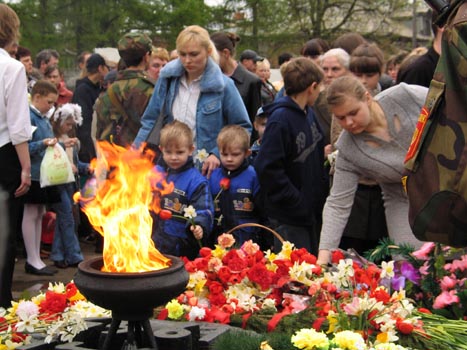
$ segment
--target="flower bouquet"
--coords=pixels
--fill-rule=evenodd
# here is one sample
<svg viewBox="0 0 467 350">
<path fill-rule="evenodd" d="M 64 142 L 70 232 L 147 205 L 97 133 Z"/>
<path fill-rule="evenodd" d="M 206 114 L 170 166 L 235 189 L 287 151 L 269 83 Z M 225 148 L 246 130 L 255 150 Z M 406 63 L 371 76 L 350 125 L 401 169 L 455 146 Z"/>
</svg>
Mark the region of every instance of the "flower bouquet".
<svg viewBox="0 0 467 350">
<path fill-rule="evenodd" d="M 372 252 L 367 256 L 370 260 L 387 258 L 394 254 L 403 258 L 395 267 L 391 283 L 393 289 L 404 289 L 409 297 L 413 299 L 420 305 L 438 314 L 450 319 L 467 319 L 467 255 L 465 249 L 454 248 L 440 244 L 430 242 L 423 245 L 419 250 L 415 251 L 411 248 L 406 246 L 397 246 L 390 240 L 386 239 Z"/>
<path fill-rule="evenodd" d="M 0 308 L 0 349 L 15 349 L 20 346 L 30 343 L 33 338 L 40 338 L 49 343 L 55 340 L 66 342 L 71 342 L 76 335 L 87 328 L 84 318 L 99 317 L 110 317 L 110 312 L 85 300 L 84 296 L 80 294 L 73 282 L 66 285 L 61 283 L 53 284 L 49 284 L 48 290 L 28 300 L 21 300 L 18 302 L 12 302 L 12 306 L 7 309 Z"/>
<path fill-rule="evenodd" d="M 292 243 L 284 242 L 281 251 L 276 254 L 269 251 L 262 253 L 256 244 L 250 241 L 246 242 L 238 249 L 231 249 L 235 242 L 231 235 L 225 234 L 220 236 L 215 249 L 204 248 L 200 249 L 200 257 L 192 261 L 185 260 L 185 265 L 191 276 L 186 291 L 157 312 L 157 318 L 162 319 L 215 322 L 233 325 L 261 333 L 273 332 L 289 338 L 290 349 L 399 349 L 403 348 L 426 349 L 444 349 L 448 347 L 467 349 L 467 323 L 460 321 L 451 322 L 442 316 L 432 314 L 428 309 L 421 308 L 408 298 L 404 289 L 393 289 L 392 284 L 396 275 L 395 261 L 383 262 L 380 267 L 363 259 L 347 259 L 341 251 L 333 252 L 333 268 L 325 269 L 315 263 L 317 258 L 304 249 L 295 249 Z M 328 339 L 325 346 L 305 345 L 297 339 L 307 332 L 311 334 L 320 333 Z M 343 332 L 352 332 L 360 336 L 365 347 L 356 346 L 361 343 L 354 340 L 355 346 L 341 347 L 338 336 Z M 233 345 L 237 346 L 241 336 L 237 336 Z M 221 349 L 229 350 L 225 343 Z M 350 337 L 350 333 L 343 333 L 346 337 Z"/>
</svg>

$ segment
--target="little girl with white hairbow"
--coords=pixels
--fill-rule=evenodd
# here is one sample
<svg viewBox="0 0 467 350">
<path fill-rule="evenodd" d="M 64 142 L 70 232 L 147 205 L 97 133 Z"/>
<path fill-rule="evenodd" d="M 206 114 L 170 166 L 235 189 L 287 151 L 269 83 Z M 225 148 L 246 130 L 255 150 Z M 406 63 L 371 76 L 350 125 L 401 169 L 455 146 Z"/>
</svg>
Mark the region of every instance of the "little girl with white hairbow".
<svg viewBox="0 0 467 350">
<path fill-rule="evenodd" d="M 76 182 L 59 185 L 60 195 L 61 202 L 54 204 L 52 208 L 56 214 L 56 220 L 51 254 L 50 259 L 54 261 L 54 265 L 59 268 L 76 267 L 83 259 L 78 239 L 76 233 L 75 217 L 73 211 L 73 194 L 79 189 Z M 80 162 L 78 158 L 79 145 L 79 141 L 76 137 L 76 127 L 82 124 L 81 107 L 76 104 L 67 103 L 59 107 L 52 116 L 51 121 L 54 133 L 60 144 L 74 144 L 69 147 L 64 147 L 69 158 L 75 177 L 78 178 L 79 174 L 85 174 L 89 173 L 89 164 Z"/>
</svg>

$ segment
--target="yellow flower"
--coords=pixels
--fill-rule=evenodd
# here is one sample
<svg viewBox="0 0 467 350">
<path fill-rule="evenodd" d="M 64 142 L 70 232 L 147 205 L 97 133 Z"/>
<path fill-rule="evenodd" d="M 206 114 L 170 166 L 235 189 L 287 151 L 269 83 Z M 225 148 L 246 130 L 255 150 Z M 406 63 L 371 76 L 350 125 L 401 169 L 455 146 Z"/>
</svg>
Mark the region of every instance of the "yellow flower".
<svg viewBox="0 0 467 350">
<path fill-rule="evenodd" d="M 286 241 L 284 241 L 282 245 L 282 249 L 278 255 L 278 258 L 283 259 L 290 259 L 290 256 L 294 248 L 294 244 L 290 242 Z"/>
<path fill-rule="evenodd" d="M 173 319 L 179 319 L 184 314 L 184 310 L 183 307 L 177 300 L 173 299 L 173 300 L 168 303 L 167 303 L 166 307 L 168 310 L 168 318 Z"/>
<path fill-rule="evenodd" d="M 267 341 L 262 341 L 264 342 L 261 342 L 260 346 L 260 350 L 274 350 L 268 343 Z"/>
<path fill-rule="evenodd" d="M 337 346 L 343 350 L 361 350 L 366 349 L 366 345 L 364 340 L 361 334 L 356 333 L 352 331 L 342 331 L 335 334 L 333 341 Z"/>
<path fill-rule="evenodd" d="M 328 349 L 329 345 L 329 341 L 326 335 L 322 332 L 318 332 L 313 329 L 302 329 L 297 332 L 292 336 L 291 340 L 294 346 L 300 349 L 307 350 L 321 349 L 324 350 Z"/>
<path fill-rule="evenodd" d="M 212 256 L 216 257 L 217 258 L 222 259 L 225 255 L 228 252 L 219 245 L 215 245 L 215 249 L 211 251 Z"/>
<path fill-rule="evenodd" d="M 334 333 L 338 324 L 338 318 L 336 314 L 332 311 L 330 311 L 327 317 L 328 323 L 329 323 L 329 327 L 327 332 L 328 334 L 333 333 Z"/>
</svg>

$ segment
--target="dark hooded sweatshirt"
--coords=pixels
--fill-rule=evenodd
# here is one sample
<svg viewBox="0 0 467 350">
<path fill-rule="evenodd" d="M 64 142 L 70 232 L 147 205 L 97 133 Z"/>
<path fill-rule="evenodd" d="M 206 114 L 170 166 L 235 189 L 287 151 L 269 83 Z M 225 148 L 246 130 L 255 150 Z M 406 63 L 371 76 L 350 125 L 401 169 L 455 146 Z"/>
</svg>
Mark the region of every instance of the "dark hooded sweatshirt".
<svg viewBox="0 0 467 350">
<path fill-rule="evenodd" d="M 261 190 L 264 197 L 266 214 L 281 223 L 302 226 L 312 225 L 321 212 L 326 191 L 324 179 L 324 143 L 322 133 L 311 108 L 307 106 L 304 111 L 289 96 L 279 98 L 274 104 L 263 107 L 265 111 L 269 116 L 259 153 L 255 160 L 254 166 L 259 178 Z"/>
</svg>

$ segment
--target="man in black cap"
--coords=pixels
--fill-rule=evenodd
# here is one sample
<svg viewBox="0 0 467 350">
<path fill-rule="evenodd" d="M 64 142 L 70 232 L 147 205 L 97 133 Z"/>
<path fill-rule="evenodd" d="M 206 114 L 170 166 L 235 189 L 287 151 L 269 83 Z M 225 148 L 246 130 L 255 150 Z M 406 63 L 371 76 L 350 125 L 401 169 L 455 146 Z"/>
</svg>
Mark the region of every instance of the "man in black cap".
<svg viewBox="0 0 467 350">
<path fill-rule="evenodd" d="M 73 95 L 72 102 L 81 106 L 82 110 L 83 124 L 77 128 L 77 136 L 81 143 L 80 147 L 79 156 L 80 161 L 88 163 L 97 156 L 91 134 L 91 130 L 93 117 L 93 106 L 101 91 L 101 85 L 105 76 L 109 71 L 104 58 L 100 55 L 95 53 L 90 56 L 86 62 L 87 76 L 83 78 L 76 88 Z"/>
<path fill-rule="evenodd" d="M 248 70 L 253 73 L 256 74 L 256 65 L 258 61 L 263 61 L 264 57 L 259 56 L 255 51 L 248 49 L 244 51 L 240 55 L 239 59 L 240 63 Z"/>
</svg>

